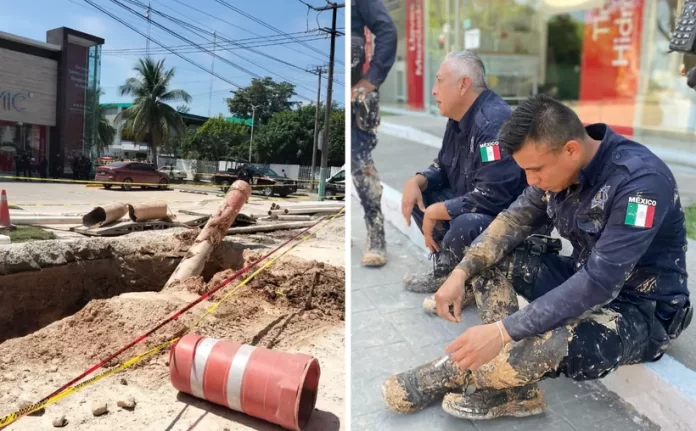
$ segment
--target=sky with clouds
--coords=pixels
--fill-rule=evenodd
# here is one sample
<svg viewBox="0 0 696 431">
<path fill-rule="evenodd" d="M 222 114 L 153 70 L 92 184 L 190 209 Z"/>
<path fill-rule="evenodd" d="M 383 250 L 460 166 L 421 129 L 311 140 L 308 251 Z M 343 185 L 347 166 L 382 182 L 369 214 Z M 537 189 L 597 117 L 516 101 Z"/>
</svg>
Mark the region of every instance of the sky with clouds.
<svg viewBox="0 0 696 431">
<path fill-rule="evenodd" d="M 298 33 L 331 26 L 331 11 L 322 12 L 308 11 L 306 4 L 318 7 L 326 6 L 325 0 L 225 0 L 228 4 L 253 17 L 306 42 L 314 51 L 298 43 L 278 44 L 289 39 L 215 0 L 150 0 L 153 9 L 211 32 L 215 31 L 221 39 L 256 46 L 253 52 L 237 48 L 230 42 L 225 45 L 229 50 L 219 49 L 216 53 L 239 68 L 215 58 L 214 72 L 233 83 L 242 87 L 249 85 L 253 76 L 270 76 L 277 81 L 289 81 L 296 85 L 296 100 L 309 103 L 316 100 L 317 76 L 303 70 L 329 63 L 330 39 L 325 32 Z M 64 26 L 104 38 L 101 72 L 102 102 L 129 102 L 130 98 L 119 96 L 118 88 L 127 78 L 134 75 L 133 66 L 141 54 L 127 49 L 145 50 L 145 38 L 82 0 L 26 0 L 22 1 L 3 1 L 0 17 L 0 30 L 45 42 L 47 30 Z M 159 53 L 164 50 L 151 41 L 150 46 L 155 59 L 165 58 L 165 64 L 176 69 L 173 87 L 186 90 L 193 98 L 190 112 L 199 115 L 229 115 L 225 99 L 235 87 L 229 83 L 212 77 L 212 98 L 210 94 L 211 75 L 175 55 Z M 166 46 L 173 47 L 184 56 L 210 70 L 213 60 L 211 54 L 181 47 L 187 43 L 153 24 L 149 27 L 151 37 Z M 345 37 L 337 37 L 336 42 L 336 57 L 333 99 L 343 102 L 345 86 Z M 109 0 L 91 0 L 144 33 L 148 33 L 148 25 L 146 21 Z M 193 33 L 153 12 L 152 20 L 186 39 L 210 48 L 214 37 Z M 345 30 L 346 10 L 339 9 L 337 23 L 338 29 Z M 119 1 L 144 16 L 145 10 L 125 0 Z M 322 100 L 326 95 L 326 79 L 323 79 Z M 145 4 L 148 0 L 138 0 Z"/>
</svg>

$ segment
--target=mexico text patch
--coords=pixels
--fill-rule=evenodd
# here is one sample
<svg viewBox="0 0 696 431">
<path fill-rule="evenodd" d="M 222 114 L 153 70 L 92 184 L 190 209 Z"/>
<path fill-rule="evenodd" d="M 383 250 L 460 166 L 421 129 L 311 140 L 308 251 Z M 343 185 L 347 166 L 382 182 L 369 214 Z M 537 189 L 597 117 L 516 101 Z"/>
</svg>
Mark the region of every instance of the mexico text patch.
<svg viewBox="0 0 696 431">
<path fill-rule="evenodd" d="M 626 211 L 625 222 L 626 225 L 647 228 L 652 228 L 653 224 L 657 201 L 655 200 L 638 197 L 629 197 Z"/>
<path fill-rule="evenodd" d="M 498 140 L 493 142 L 483 143 L 480 148 L 481 158 L 483 162 L 488 162 L 497 161 L 501 159 L 500 149 Z"/>
</svg>

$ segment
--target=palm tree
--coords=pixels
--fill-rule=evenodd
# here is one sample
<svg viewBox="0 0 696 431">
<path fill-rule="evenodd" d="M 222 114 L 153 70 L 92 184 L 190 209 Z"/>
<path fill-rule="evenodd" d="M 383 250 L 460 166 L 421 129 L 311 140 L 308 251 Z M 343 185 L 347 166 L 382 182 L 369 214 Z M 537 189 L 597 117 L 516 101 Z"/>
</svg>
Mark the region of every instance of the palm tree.
<svg viewBox="0 0 696 431">
<path fill-rule="evenodd" d="M 87 116 L 85 136 L 89 148 L 94 150 L 98 156 L 102 155 L 107 148 L 112 145 L 117 131 L 106 117 L 106 108 L 101 106 L 99 102 L 101 96 L 105 94 L 101 88 L 97 87 L 96 89 L 88 89 L 86 97 L 86 106 L 90 107 Z M 96 135 L 91 133 L 96 127 Z M 96 124 L 91 120 L 96 119 Z"/>
<path fill-rule="evenodd" d="M 117 121 L 125 120 L 123 127 L 132 131 L 136 141 L 148 140 L 155 168 L 157 168 L 157 150 L 169 137 L 172 132 L 185 132 L 185 127 L 179 112 L 174 108 L 166 103 L 181 100 L 189 104 L 192 98 L 186 91 L 177 89 L 172 90 L 168 88 L 175 73 L 174 68 L 164 69 L 164 59 L 156 61 L 149 58 L 140 59 L 134 68 L 139 76 L 128 78 L 120 88 L 121 96 L 132 95 L 135 99 L 133 105 L 120 112 L 117 117 Z"/>
</svg>

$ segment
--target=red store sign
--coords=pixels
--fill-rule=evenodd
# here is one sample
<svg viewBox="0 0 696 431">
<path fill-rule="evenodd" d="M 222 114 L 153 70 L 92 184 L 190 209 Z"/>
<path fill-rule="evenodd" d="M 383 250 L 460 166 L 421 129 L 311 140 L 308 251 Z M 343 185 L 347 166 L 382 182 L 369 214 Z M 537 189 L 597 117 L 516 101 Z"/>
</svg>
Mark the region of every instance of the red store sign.
<svg viewBox="0 0 696 431">
<path fill-rule="evenodd" d="M 590 10 L 586 14 L 583 43 L 580 83 L 580 117 L 585 123 L 606 122 L 620 133 L 632 135 L 636 97 L 639 86 L 642 18 L 643 14 L 644 0 L 606 0 L 604 7 Z"/>
</svg>

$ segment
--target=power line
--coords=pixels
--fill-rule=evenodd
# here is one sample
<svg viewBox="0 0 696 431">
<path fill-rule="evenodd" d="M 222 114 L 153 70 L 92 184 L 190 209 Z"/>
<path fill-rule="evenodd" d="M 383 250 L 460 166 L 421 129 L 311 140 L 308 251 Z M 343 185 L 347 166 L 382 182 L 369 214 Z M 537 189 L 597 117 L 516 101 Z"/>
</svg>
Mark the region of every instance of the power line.
<svg viewBox="0 0 696 431">
<path fill-rule="evenodd" d="M 290 40 L 282 36 L 278 35 L 279 36 L 267 36 L 250 38 L 236 39 L 233 42 L 242 43 L 266 42 Z M 131 51 L 141 51 L 142 48 L 129 47 L 131 48 L 118 48 L 102 50 L 102 52 Z M 315 37 L 315 34 L 306 34 L 309 33 L 304 31 L 300 32 L 292 33 L 297 35 L 304 34 L 308 37 Z M 180 45 L 170 45 L 169 48 L 177 48 L 188 47 L 191 45 L 185 44 Z M 311 32 L 316 32 L 316 30 L 312 30 Z"/>
<path fill-rule="evenodd" d="M 174 0 L 175 2 L 180 4 L 188 8 L 214 19 L 218 21 L 234 27 L 256 36 L 262 36 L 250 30 L 245 29 L 229 21 L 220 18 L 216 16 L 196 8 L 187 4 L 180 0 Z M 317 57 L 311 55 L 288 46 L 288 49 L 301 54 L 309 56 L 316 59 Z M 323 61 L 325 59 L 319 59 Z"/>
<path fill-rule="evenodd" d="M 229 50 L 236 50 L 252 48 L 257 48 L 269 46 L 282 46 L 280 45 L 296 43 L 292 41 L 287 41 L 285 42 L 279 42 L 255 44 L 251 46 L 236 47 L 235 45 L 226 43 L 218 43 L 214 48 L 212 43 L 208 44 L 201 44 L 202 47 L 208 48 L 210 47 L 212 51 Z M 101 54 L 112 55 L 141 55 L 147 52 L 141 48 L 131 48 L 122 50 L 115 49 L 111 50 L 103 50 Z M 177 50 L 178 52 L 185 53 L 190 53 L 205 52 L 193 47 L 185 45 L 181 47 L 169 45 L 168 48 Z M 151 48 L 151 53 L 163 53 L 169 51 L 159 48 Z M 312 38 L 304 39 L 309 41 L 314 40 L 326 39 L 323 37 L 319 38 Z"/>
<path fill-rule="evenodd" d="M 231 5 L 224 0 L 215 0 L 215 1 L 245 17 L 257 23 L 278 33 L 287 36 L 289 35 L 275 27 L 247 13 L 236 7 Z M 326 56 L 325 53 L 305 43 L 301 42 L 299 43 L 309 49 L 322 55 L 322 56 Z M 343 63 L 339 61 L 335 61 L 338 63 L 343 65 Z"/>
<path fill-rule="evenodd" d="M 215 34 L 204 29 L 152 8 L 147 9 L 183 27 L 191 27 L 199 33 Z M 196 45 L 200 48 L 204 50 L 208 53 L 235 67 L 248 72 L 252 76 L 260 78 L 260 76 L 255 74 L 240 67 L 209 50 L 200 46 L 202 45 Z M 294 68 L 305 71 L 297 66 L 266 54 L 263 54 L 250 48 L 244 48 L 248 50 L 275 60 Z M 246 61 L 260 68 L 289 82 L 289 80 L 281 75 L 247 59 Z M 140 14 L 115 0 L 111 0 L 137 15 L 142 17 Z M 123 0 L 143 7 L 145 5 L 136 0 Z M 160 24 L 150 19 L 147 22 L 151 22 L 157 26 L 164 29 L 169 32 L 169 30 L 165 28 Z M 231 40 L 221 37 L 221 40 L 237 45 L 241 45 Z M 314 90 L 300 84 L 295 84 L 296 86 L 312 91 Z M 178 35 L 176 36 L 194 45 L 194 43 L 183 37 Z M 311 101 L 311 99 L 297 93 L 297 95 Z M 232 51 L 226 50 L 231 53 Z"/>
<path fill-rule="evenodd" d="M 84 1 L 93 7 L 134 31 L 144 37 L 147 38 L 156 44 L 166 49 L 167 47 L 155 39 L 148 36 L 130 24 L 90 0 L 82 0 Z M 179 57 L 185 61 L 208 73 L 209 73 L 221 80 L 237 88 L 242 88 L 241 86 L 211 71 L 192 60 L 174 51 L 169 51 L 173 54 Z"/>
</svg>

